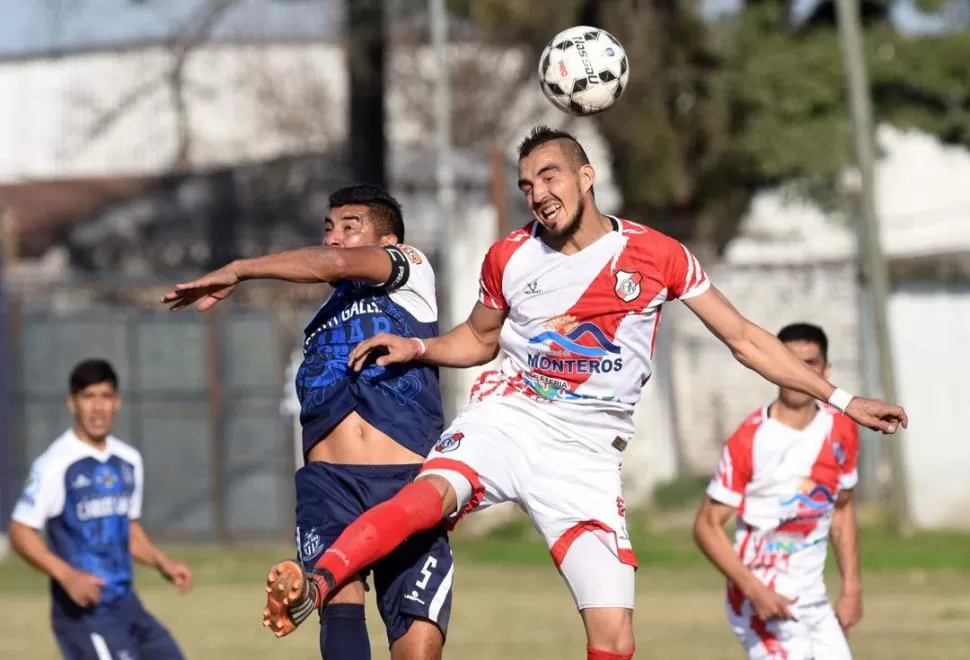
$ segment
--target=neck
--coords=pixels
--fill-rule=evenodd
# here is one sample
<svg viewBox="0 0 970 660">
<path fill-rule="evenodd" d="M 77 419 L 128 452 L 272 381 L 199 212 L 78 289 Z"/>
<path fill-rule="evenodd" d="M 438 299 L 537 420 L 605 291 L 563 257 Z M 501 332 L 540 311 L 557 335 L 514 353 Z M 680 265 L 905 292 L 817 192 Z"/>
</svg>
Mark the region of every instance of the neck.
<svg viewBox="0 0 970 660">
<path fill-rule="evenodd" d="M 578 229 L 567 237 L 559 238 L 550 236 L 543 229 L 543 239 L 549 247 L 566 255 L 575 254 L 592 244 L 612 230 L 612 224 L 610 219 L 599 212 L 595 205 L 589 204 L 581 217 Z"/>
<path fill-rule="evenodd" d="M 791 428 L 798 430 L 802 430 L 811 424 L 818 412 L 818 406 L 814 401 L 810 401 L 803 406 L 793 407 L 788 405 L 780 399 L 774 402 L 769 408 L 769 413 L 770 417 Z"/>
<path fill-rule="evenodd" d="M 78 425 L 75 425 L 73 431 L 77 438 L 86 443 L 100 450 L 105 448 L 107 436 L 103 436 L 99 438 L 90 435 L 82 428 Z"/>
</svg>

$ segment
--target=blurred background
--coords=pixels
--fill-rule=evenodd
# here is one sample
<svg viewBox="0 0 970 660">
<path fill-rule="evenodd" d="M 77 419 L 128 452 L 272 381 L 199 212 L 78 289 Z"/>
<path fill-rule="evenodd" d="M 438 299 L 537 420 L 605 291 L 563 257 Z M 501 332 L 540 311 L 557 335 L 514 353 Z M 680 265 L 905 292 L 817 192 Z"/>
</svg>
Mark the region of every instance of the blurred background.
<svg viewBox="0 0 970 660">
<path fill-rule="evenodd" d="M 299 464 L 292 379 L 305 322 L 327 288 L 251 282 L 213 313 L 171 315 L 156 301 L 170 285 L 235 259 L 320 242 L 329 191 L 357 180 L 385 185 L 403 202 L 409 242 L 425 251 L 437 269 L 443 329 L 463 319 L 477 298 L 478 267 L 490 243 L 529 219 L 516 188 L 515 145 L 539 121 L 574 131 L 594 161 L 602 210 L 643 222 L 688 243 L 741 312 L 773 332 L 795 320 L 820 324 L 829 335 L 834 381 L 854 392 L 891 397 L 909 409 L 912 428 L 891 440 L 863 433 L 860 464 L 864 573 L 873 576 L 856 652 L 861 658 L 970 657 L 970 442 L 960 411 L 970 395 L 970 0 L 599 0 L 0 0 L 0 533 L 5 528 L 28 466 L 70 422 L 64 404 L 68 371 L 82 357 L 105 356 L 118 368 L 125 402 L 115 433 L 141 450 L 146 465 L 145 527 L 200 572 L 197 593 L 181 599 L 145 575 L 146 597 L 193 657 L 262 657 L 272 649 L 315 658 L 315 633 L 279 642 L 258 628 L 263 572 L 279 555 L 292 553 L 293 471 Z M 637 411 L 638 436 L 627 452 L 626 499 L 641 561 L 640 646 L 649 657 L 740 657 L 721 613 L 721 583 L 690 543 L 688 525 L 723 441 L 747 414 L 773 397 L 773 388 L 743 368 L 679 305 L 664 314 L 653 378 Z M 582 629 L 537 537 L 508 507 L 469 519 L 456 540 L 460 577 L 449 653 L 465 657 L 582 657 Z M 539 51 L 556 32 L 578 23 L 606 28 L 624 44 L 631 62 L 631 83 L 616 106 L 596 118 L 569 118 L 543 99 L 535 76 Z M 44 582 L 12 558 L 0 567 L 0 590 L 18 595 L 0 604 L 0 657 L 55 657 L 52 642 L 37 652 L 31 634 L 47 639 Z M 448 416 L 461 406 L 479 369 L 442 375 Z M 371 614 L 377 658 L 385 645 L 376 612 Z M 199 618 L 225 606 L 225 621 Z M 486 633 L 494 624 L 510 631 L 504 639 Z"/>
</svg>

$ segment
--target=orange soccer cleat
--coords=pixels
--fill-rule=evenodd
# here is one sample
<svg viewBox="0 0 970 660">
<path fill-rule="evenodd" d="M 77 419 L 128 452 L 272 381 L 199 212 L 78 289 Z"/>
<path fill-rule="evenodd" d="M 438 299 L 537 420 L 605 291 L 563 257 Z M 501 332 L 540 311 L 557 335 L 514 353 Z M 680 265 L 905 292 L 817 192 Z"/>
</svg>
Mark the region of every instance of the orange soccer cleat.
<svg viewBox="0 0 970 660">
<path fill-rule="evenodd" d="M 263 625 L 271 630 L 275 636 L 282 637 L 291 633 L 317 609 L 323 601 L 322 592 L 329 591 L 325 585 L 318 585 L 319 577 L 314 575 L 307 575 L 296 561 L 285 560 L 275 564 L 266 577 L 266 606 L 263 611 Z"/>
</svg>

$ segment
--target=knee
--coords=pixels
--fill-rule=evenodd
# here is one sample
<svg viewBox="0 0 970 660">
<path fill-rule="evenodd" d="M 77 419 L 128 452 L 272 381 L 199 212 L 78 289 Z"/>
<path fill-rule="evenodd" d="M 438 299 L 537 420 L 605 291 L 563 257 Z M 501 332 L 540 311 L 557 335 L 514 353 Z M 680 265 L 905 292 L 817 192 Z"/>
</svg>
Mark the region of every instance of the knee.
<svg viewBox="0 0 970 660">
<path fill-rule="evenodd" d="M 588 660 L 627 660 L 632 657 L 635 649 L 635 640 L 632 623 L 632 612 L 628 610 L 614 610 L 608 613 L 601 610 L 599 616 L 587 617 Z"/>
<path fill-rule="evenodd" d="M 417 483 L 424 482 L 430 484 L 438 493 L 441 499 L 442 509 L 442 516 L 446 516 L 450 515 L 457 510 L 459 503 L 460 497 L 452 481 L 441 474 L 435 473 L 419 476 Z M 463 480 L 464 476 L 458 475 L 458 478 Z M 469 483 L 468 489 L 470 494 L 471 488 Z"/>
<path fill-rule="evenodd" d="M 441 660 L 444 643 L 444 638 L 440 629 L 434 624 L 429 621 L 421 619 L 417 619 L 412 621 L 405 634 L 391 645 L 391 660 Z"/>
<path fill-rule="evenodd" d="M 339 589 L 335 594 L 327 599 L 327 604 L 356 605 L 363 607 L 365 600 L 365 589 L 363 579 L 358 576 Z"/>
</svg>

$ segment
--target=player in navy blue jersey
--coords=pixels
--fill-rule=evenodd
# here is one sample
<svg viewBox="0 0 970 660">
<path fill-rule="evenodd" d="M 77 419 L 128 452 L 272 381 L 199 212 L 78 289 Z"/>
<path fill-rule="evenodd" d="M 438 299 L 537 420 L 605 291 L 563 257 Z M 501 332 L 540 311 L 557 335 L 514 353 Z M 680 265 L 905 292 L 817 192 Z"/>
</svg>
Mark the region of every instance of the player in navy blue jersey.
<svg viewBox="0 0 970 660">
<path fill-rule="evenodd" d="M 296 390 L 300 400 L 304 463 L 295 475 L 298 562 L 287 560 L 275 565 L 268 576 L 264 624 L 280 637 L 290 633 L 316 609 L 319 601 L 304 596 L 317 585 L 306 576 L 330 544 L 357 515 L 390 498 L 416 477 L 426 455 L 439 440 L 443 419 L 436 367 L 414 363 L 385 368 L 373 365 L 358 373 L 347 368 L 348 355 L 358 343 L 383 332 L 397 333 L 418 343 L 438 333 L 434 274 L 426 256 L 404 242 L 404 227 L 399 202 L 378 186 L 356 184 L 331 194 L 323 245 L 237 261 L 192 282 L 179 285 L 162 299 L 176 310 L 194 305 L 203 312 L 227 297 L 241 280 L 264 278 L 306 283 L 331 282 L 334 290 L 304 328 L 304 360 L 296 376 Z M 415 536 L 365 573 L 371 573 L 394 660 L 420 660 L 440 658 L 450 614 L 453 562 L 445 529 L 436 528 Z M 349 582 L 321 607 L 321 654 L 331 660 L 365 660 L 371 658 L 364 617 L 365 574 Z"/>
<path fill-rule="evenodd" d="M 133 588 L 132 559 L 155 568 L 184 592 L 192 587 L 192 574 L 186 566 L 170 559 L 152 543 L 140 523 L 144 474 L 141 454 L 109 433 L 120 404 L 117 375 L 109 363 L 96 359 L 79 363 L 70 374 L 68 405 L 74 417 L 74 425 L 50 445 L 34 463 L 23 492 L 13 512 L 9 535 L 13 546 L 20 556 L 51 577 L 52 627 L 63 658 L 70 660 L 103 660 L 107 658 L 129 658 L 133 660 L 178 660 L 183 656 L 169 632 L 143 608 Z M 39 533 L 45 530 L 47 541 Z"/>
</svg>

